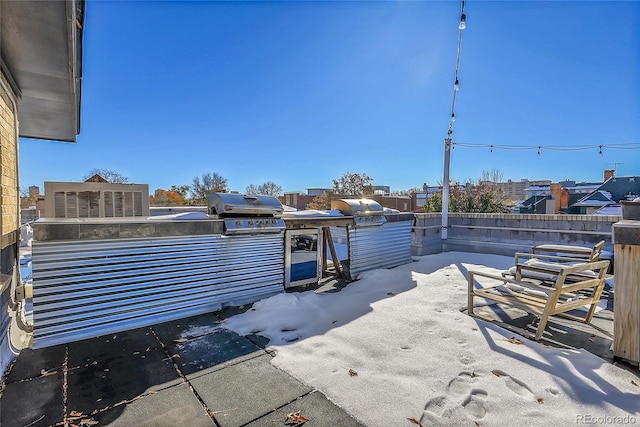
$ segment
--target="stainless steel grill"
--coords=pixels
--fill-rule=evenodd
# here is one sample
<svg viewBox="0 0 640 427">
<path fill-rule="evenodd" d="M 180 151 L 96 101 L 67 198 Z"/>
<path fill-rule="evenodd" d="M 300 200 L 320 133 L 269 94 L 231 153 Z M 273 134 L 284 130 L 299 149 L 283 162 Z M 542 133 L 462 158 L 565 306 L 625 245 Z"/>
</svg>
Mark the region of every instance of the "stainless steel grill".
<svg viewBox="0 0 640 427">
<path fill-rule="evenodd" d="M 385 223 L 386 221 L 383 208 L 378 202 L 368 199 L 340 199 L 331 201 L 331 208 L 334 210 L 338 210 L 344 215 L 349 216 L 353 216 L 354 226 L 356 227 L 371 226 L 379 226 Z"/>
<path fill-rule="evenodd" d="M 283 211 L 283 206 L 276 197 L 263 195 L 246 195 L 226 193 L 213 193 L 208 195 L 208 215 L 218 218 L 224 219 L 225 235 L 246 234 L 271 233 L 280 232 L 285 229 L 285 221 L 280 217 Z"/>
</svg>

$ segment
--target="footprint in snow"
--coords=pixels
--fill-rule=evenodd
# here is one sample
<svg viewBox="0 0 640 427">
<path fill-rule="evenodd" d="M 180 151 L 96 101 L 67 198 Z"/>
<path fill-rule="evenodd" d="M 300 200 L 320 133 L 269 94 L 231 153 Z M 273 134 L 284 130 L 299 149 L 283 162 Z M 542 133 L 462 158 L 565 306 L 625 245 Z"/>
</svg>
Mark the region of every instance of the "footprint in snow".
<svg viewBox="0 0 640 427">
<path fill-rule="evenodd" d="M 470 394 L 465 400 L 462 405 L 465 411 L 468 415 L 474 419 L 483 419 L 487 412 L 486 401 L 488 394 L 483 390 L 478 389 L 474 389 Z"/>
<path fill-rule="evenodd" d="M 466 394 L 470 390 L 472 386 L 477 380 L 474 373 L 466 371 L 463 371 L 455 378 L 450 381 L 447 387 L 447 391 L 457 394 Z"/>
<path fill-rule="evenodd" d="M 534 400 L 534 394 L 530 388 L 526 384 L 502 371 L 498 370 L 495 370 L 491 372 L 496 376 L 502 379 L 509 390 L 518 395 L 528 400 Z"/>
</svg>

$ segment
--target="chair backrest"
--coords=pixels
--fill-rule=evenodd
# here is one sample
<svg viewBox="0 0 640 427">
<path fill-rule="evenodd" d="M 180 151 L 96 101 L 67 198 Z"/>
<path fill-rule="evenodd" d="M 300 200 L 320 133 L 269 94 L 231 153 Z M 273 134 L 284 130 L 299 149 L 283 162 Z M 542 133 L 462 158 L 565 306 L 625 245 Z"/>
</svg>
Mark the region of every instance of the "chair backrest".
<svg viewBox="0 0 640 427">
<path fill-rule="evenodd" d="M 605 241 L 603 240 L 594 245 L 594 246 L 591 254 L 589 258 L 589 260 L 593 262 L 595 261 L 599 261 L 599 259 L 602 253 L 603 247 L 604 249 Z"/>
</svg>

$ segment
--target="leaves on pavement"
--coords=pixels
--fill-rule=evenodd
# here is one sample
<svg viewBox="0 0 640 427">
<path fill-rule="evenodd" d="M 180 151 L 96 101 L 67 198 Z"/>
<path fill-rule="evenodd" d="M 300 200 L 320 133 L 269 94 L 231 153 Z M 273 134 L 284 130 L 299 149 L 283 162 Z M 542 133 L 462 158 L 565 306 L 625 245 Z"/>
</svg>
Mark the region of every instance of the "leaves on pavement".
<svg viewBox="0 0 640 427">
<path fill-rule="evenodd" d="M 301 411 L 291 413 L 287 414 L 287 417 L 284 423 L 287 425 L 300 426 L 310 420 L 301 415 L 300 414 Z"/>
</svg>

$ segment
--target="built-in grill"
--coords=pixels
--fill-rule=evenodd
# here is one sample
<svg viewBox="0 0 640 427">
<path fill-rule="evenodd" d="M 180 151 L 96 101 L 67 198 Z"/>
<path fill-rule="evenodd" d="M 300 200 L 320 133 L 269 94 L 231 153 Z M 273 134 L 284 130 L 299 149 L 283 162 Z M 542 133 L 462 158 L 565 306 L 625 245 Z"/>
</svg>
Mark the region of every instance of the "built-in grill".
<svg viewBox="0 0 640 427">
<path fill-rule="evenodd" d="M 213 218 L 219 218 L 224 220 L 224 234 L 228 235 L 243 234 L 275 233 L 285 230 L 285 221 L 280 217 L 283 211 L 283 206 L 276 197 L 263 195 L 247 195 L 227 193 L 210 193 L 208 197 L 208 214 Z"/>
<path fill-rule="evenodd" d="M 344 216 L 352 216 L 355 227 L 372 226 L 379 226 L 385 223 L 386 221 L 383 208 L 378 202 L 368 199 L 339 199 L 331 201 L 331 210 L 339 210 Z"/>
</svg>

